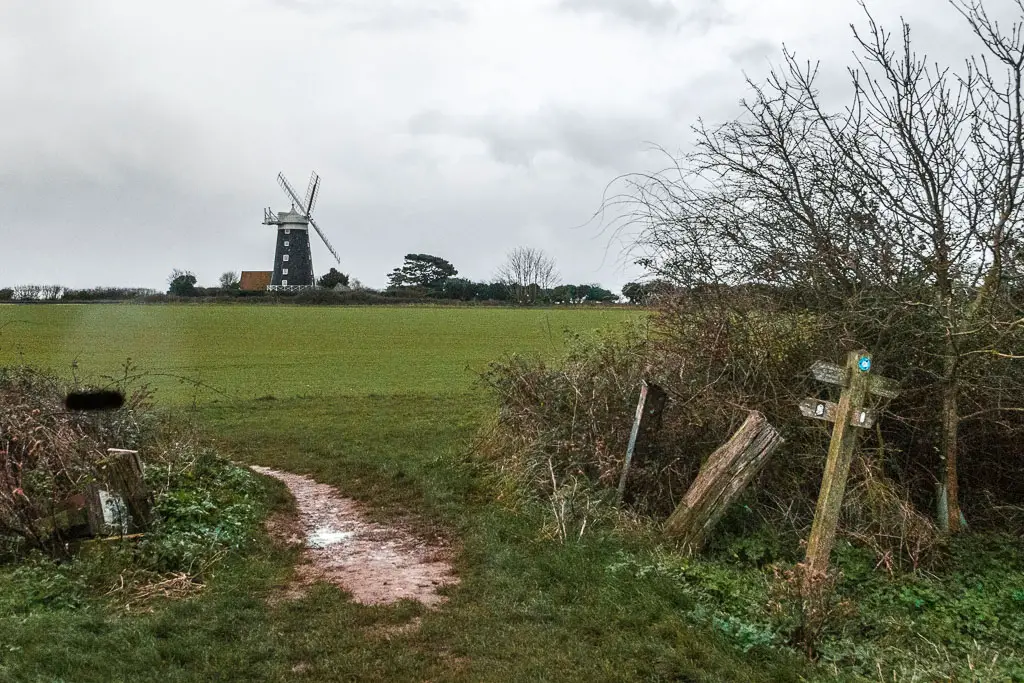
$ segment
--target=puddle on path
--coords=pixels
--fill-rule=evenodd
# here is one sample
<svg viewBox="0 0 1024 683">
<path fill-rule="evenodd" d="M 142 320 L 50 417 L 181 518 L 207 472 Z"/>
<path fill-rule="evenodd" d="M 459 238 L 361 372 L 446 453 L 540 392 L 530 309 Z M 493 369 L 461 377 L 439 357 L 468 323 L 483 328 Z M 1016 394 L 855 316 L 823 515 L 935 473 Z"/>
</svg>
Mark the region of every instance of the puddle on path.
<svg viewBox="0 0 1024 683">
<path fill-rule="evenodd" d="M 388 604 L 403 599 L 417 600 L 428 606 L 436 606 L 445 599 L 436 592 L 442 586 L 457 583 L 448 560 L 449 548 L 421 538 L 402 528 L 368 521 L 355 501 L 342 497 L 336 489 L 305 476 L 254 466 L 253 471 L 278 479 L 287 485 L 296 500 L 298 511 L 298 529 L 288 529 L 288 524 L 270 523 L 271 531 L 288 541 L 304 543 L 303 563 L 296 568 L 301 588 L 321 580 L 334 583 L 351 593 L 356 601 L 366 604 Z"/>
</svg>

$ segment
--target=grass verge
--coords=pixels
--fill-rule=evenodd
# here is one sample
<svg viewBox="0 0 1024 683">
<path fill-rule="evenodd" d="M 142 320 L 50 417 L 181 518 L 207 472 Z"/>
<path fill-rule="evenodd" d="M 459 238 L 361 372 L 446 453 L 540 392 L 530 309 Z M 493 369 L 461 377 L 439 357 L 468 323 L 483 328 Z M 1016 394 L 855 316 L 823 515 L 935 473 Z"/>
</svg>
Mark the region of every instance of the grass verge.
<svg viewBox="0 0 1024 683">
<path fill-rule="evenodd" d="M 415 603 L 370 607 L 354 604 L 342 590 L 322 585 L 297 601 L 268 601 L 291 575 L 296 552 L 269 544 L 258 529 L 250 536 L 257 541 L 227 554 L 205 578 L 206 587 L 181 599 L 156 599 L 142 609 L 126 609 L 117 592 L 104 596 L 116 574 L 98 565 L 32 565 L 4 573 L 5 597 L 0 604 L 0 678 L 17 681 L 402 680 L 508 681 L 533 680 L 607 680 L 774 681 L 868 679 L 903 680 L 1017 680 L 1021 625 L 1021 553 L 1014 540 L 976 537 L 954 549 L 956 570 L 937 578 L 909 575 L 893 580 L 875 571 L 870 555 L 842 545 L 836 557 L 846 576 L 840 590 L 860 604 L 856 615 L 822 644 L 822 663 L 814 667 L 785 647 L 768 613 L 770 563 L 784 555 L 769 538 L 721 538 L 706 560 L 684 560 L 639 528 L 634 536 L 599 527 L 576 541 L 560 543 L 544 532 L 545 516 L 541 507 L 496 502 L 488 471 L 469 455 L 481 417 L 490 407 L 474 394 L 428 398 L 417 396 L 287 400 L 208 405 L 195 415 L 224 452 L 246 461 L 305 473 L 373 506 L 381 520 L 417 511 L 421 524 L 460 539 L 456 568 L 462 580 L 441 611 L 428 612 Z M 273 481 L 258 479 L 261 511 L 288 507 L 287 493 Z"/>
<path fill-rule="evenodd" d="M 355 604 L 340 590 L 323 585 L 297 601 L 268 603 L 267 597 L 290 576 L 294 553 L 261 541 L 224 559 L 202 590 L 184 600 L 160 600 L 152 613 L 126 612 L 109 596 L 73 600 L 28 600 L 24 596 L 56 575 L 51 568 L 27 580 L 0 612 L 0 677 L 18 681 L 409 680 L 517 681 L 522 680 L 796 680 L 805 667 L 798 657 L 771 651 L 741 653 L 711 631 L 688 623 L 686 594 L 668 577 L 626 582 L 608 568 L 622 552 L 622 542 L 601 535 L 567 546 L 539 537 L 539 515 L 502 507 L 491 500 L 484 478 L 468 456 L 482 407 L 469 394 L 458 397 L 371 397 L 363 399 L 257 401 L 206 407 L 199 416 L 223 451 L 248 461 L 308 473 L 356 498 L 378 505 L 383 518 L 412 509 L 422 512 L 423 523 L 453 532 L 461 546 L 456 569 L 463 580 L 442 610 L 430 612 L 413 603 L 372 607 Z M 282 504 L 282 491 L 267 483 L 267 508 Z"/>
</svg>

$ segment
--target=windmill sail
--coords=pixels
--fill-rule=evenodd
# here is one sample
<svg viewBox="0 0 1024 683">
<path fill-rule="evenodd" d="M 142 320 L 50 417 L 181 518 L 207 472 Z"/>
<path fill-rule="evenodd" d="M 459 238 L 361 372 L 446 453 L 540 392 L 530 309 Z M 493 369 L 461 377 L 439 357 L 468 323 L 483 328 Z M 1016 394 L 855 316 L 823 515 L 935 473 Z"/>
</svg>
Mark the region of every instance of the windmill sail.
<svg viewBox="0 0 1024 683">
<path fill-rule="evenodd" d="M 328 249 L 340 266 L 341 263 L 340 258 L 321 230 L 312 218 L 307 216 L 307 219 L 321 238 Z"/>
<path fill-rule="evenodd" d="M 319 191 L 320 180 L 318 175 L 314 171 L 311 176 L 305 197 L 303 208 L 307 217 L 311 215 L 317 199 Z"/>
<path fill-rule="evenodd" d="M 307 190 L 307 198 L 305 203 L 299 199 L 297 193 L 281 172 L 278 176 L 278 181 L 284 191 L 291 199 L 299 211 L 304 213 L 306 218 L 316 231 L 332 255 L 340 265 L 341 261 L 339 256 L 324 234 L 315 222 L 310 215 L 318 194 L 319 182 L 319 178 L 314 172 Z"/>
<path fill-rule="evenodd" d="M 283 173 L 279 173 L 278 177 L 278 181 L 282 188 L 289 197 L 300 212 L 304 212 L 304 204 L 299 198 L 295 190 L 294 189 L 283 175 Z"/>
</svg>

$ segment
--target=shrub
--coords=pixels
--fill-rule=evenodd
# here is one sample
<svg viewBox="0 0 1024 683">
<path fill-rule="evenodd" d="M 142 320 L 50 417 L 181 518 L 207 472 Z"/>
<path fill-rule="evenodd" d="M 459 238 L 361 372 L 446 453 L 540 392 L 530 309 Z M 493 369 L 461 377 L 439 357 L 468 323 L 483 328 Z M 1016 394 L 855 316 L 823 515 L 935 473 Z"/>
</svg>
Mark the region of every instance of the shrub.
<svg viewBox="0 0 1024 683">
<path fill-rule="evenodd" d="M 145 386 L 132 390 L 126 385 L 134 370 L 128 364 L 119 386 L 129 397 L 124 408 L 104 414 L 71 414 L 62 405 L 67 385 L 51 376 L 28 368 L 0 368 L 0 559 L 21 559 L 14 576 L 23 588 L 17 597 L 50 606 L 75 606 L 94 584 L 108 594 L 113 577 L 117 577 L 128 600 L 135 600 L 147 583 L 170 581 L 187 593 L 202 585 L 201 575 L 228 553 L 251 545 L 270 503 L 268 484 L 249 470 L 234 465 L 188 432 L 155 418 Z M 96 465 L 108 446 L 138 449 L 143 460 L 145 480 L 153 501 L 151 518 L 143 537 L 130 544 L 94 544 L 89 553 L 67 557 L 77 547 L 52 520 L 62 503 L 96 478 Z"/>
<path fill-rule="evenodd" d="M 559 483 L 580 475 L 596 490 L 614 489 L 620 477 L 642 377 L 661 386 L 670 397 L 660 428 L 643 459 L 630 469 L 629 498 L 635 511 L 664 519 L 692 482 L 704 458 L 729 438 L 751 409 L 761 410 L 786 440 L 743 499 L 754 514 L 725 516 L 719 534 L 748 533 L 757 523 L 790 530 L 792 546 L 811 524 L 831 428 L 827 423 L 802 418 L 797 405 L 804 396 L 830 397 L 837 390 L 812 379 L 809 368 L 816 359 L 836 359 L 858 342 L 838 333 L 832 319 L 788 308 L 746 291 L 729 307 L 701 307 L 684 298 L 664 302 L 650 323 L 599 336 L 572 338 L 565 356 L 554 364 L 514 356 L 491 367 L 484 380 L 498 396 L 500 408 L 494 433 L 482 449 L 517 488 L 550 495 Z M 899 460 L 908 444 L 905 424 L 884 413 L 876 431 L 863 435 L 840 528 L 854 539 L 874 549 L 886 567 L 918 566 L 929 559 L 939 537 L 932 519 L 918 511 L 915 493 Z M 879 371 L 889 376 L 894 369 L 878 358 Z"/>
<path fill-rule="evenodd" d="M 787 635 L 791 645 L 800 649 L 810 658 L 817 657 L 817 645 L 827 630 L 837 630 L 842 623 L 854 613 L 852 603 L 839 597 L 835 587 L 842 577 L 836 570 L 827 571 L 816 570 L 801 562 L 792 568 L 773 567 L 774 577 L 770 602 L 768 606 L 779 630 Z"/>
<path fill-rule="evenodd" d="M 543 361 L 516 355 L 491 365 L 482 380 L 499 396 L 500 405 L 495 432 L 484 446 L 484 451 L 493 458 L 511 486 L 521 492 L 538 491 L 548 496 L 553 495 L 567 482 L 581 476 L 593 486 L 609 488 L 614 486 L 622 463 L 622 456 L 631 426 L 630 417 L 647 350 L 646 334 L 640 329 L 628 328 L 613 336 L 575 335 L 570 341 L 567 352 L 561 363 L 551 366 Z"/>
<path fill-rule="evenodd" d="M 68 289 L 64 291 L 62 301 L 117 301 L 141 299 L 145 297 L 157 294 L 156 290 L 141 288 L 97 287 L 89 289 Z"/>
<path fill-rule="evenodd" d="M 0 368 L 0 533 L 7 541 L 8 550 L 17 551 L 29 548 L 38 548 L 53 551 L 61 547 L 64 540 L 57 516 L 62 510 L 62 504 L 95 480 L 97 466 L 108 447 L 135 448 L 148 428 L 145 415 L 149 402 L 149 392 L 143 388 L 131 393 L 124 409 L 103 417 L 70 413 L 63 409 L 67 386 L 50 376 L 27 368 Z"/>
<path fill-rule="evenodd" d="M 64 288 L 58 285 L 17 285 L 10 289 L 10 300 L 21 301 L 44 302 L 51 302 L 59 300 L 62 296 L 64 292 Z"/>
</svg>

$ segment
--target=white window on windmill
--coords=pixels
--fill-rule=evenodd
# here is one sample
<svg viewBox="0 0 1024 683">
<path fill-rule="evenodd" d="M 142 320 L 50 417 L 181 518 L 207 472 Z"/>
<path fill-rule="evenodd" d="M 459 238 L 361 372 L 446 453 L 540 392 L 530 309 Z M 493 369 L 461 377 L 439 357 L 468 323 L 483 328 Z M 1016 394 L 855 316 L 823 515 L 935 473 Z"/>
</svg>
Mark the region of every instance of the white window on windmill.
<svg viewBox="0 0 1024 683">
<path fill-rule="evenodd" d="M 283 279 L 282 282 L 282 286 L 288 286 L 288 281 L 285 279 Z"/>
<path fill-rule="evenodd" d="M 289 256 L 290 255 L 286 254 L 284 255 L 283 256 L 283 261 L 285 262 L 289 261 Z"/>
<path fill-rule="evenodd" d="M 284 241 L 284 246 L 287 247 L 289 247 L 290 246 L 290 242 L 287 240 Z"/>
<path fill-rule="evenodd" d="M 290 234 L 290 230 L 289 228 L 285 228 L 283 233 L 287 235 Z"/>
<path fill-rule="evenodd" d="M 282 271 L 282 275 L 288 275 L 288 270 L 287 268 L 283 268 Z"/>
</svg>

